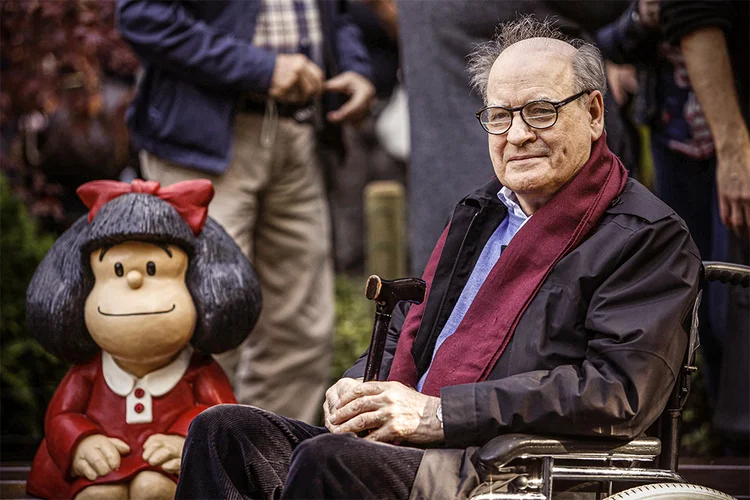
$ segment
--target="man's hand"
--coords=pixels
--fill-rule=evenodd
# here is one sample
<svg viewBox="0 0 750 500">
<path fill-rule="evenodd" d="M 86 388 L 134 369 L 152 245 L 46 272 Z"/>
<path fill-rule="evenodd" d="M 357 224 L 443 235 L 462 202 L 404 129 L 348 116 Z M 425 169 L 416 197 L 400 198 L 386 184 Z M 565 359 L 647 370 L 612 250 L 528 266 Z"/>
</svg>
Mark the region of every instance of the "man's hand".
<svg viewBox="0 0 750 500">
<path fill-rule="evenodd" d="M 161 466 L 167 473 L 179 474 L 181 462 L 181 457 L 185 440 L 184 437 L 177 435 L 153 434 L 144 442 L 142 458 L 153 466 Z"/>
<path fill-rule="evenodd" d="M 750 230 L 750 140 L 746 140 L 736 144 L 732 144 L 717 151 L 716 181 L 720 212 L 722 222 L 738 236 L 746 236 Z"/>
<path fill-rule="evenodd" d="M 356 387 L 362 384 L 362 378 L 357 379 L 347 378 L 341 378 L 332 386 L 327 390 L 325 395 L 326 397 L 323 407 L 324 413 L 324 420 L 327 428 L 330 430 L 329 423 L 331 417 L 338 408 L 343 405 L 341 402 L 343 396 L 351 392 Z"/>
<path fill-rule="evenodd" d="M 301 54 L 278 54 L 276 58 L 276 63 L 268 92 L 269 96 L 280 102 L 295 103 L 306 103 L 323 91 L 324 75 L 323 70 L 305 56 Z"/>
<path fill-rule="evenodd" d="M 333 123 L 339 123 L 344 121 L 348 121 L 356 124 L 362 121 L 369 111 L 373 99 L 375 95 L 375 89 L 371 82 L 361 75 L 352 71 L 346 71 L 325 82 L 323 90 L 347 94 L 351 97 L 337 110 L 332 111 L 327 114 L 327 119 Z"/>
<path fill-rule="evenodd" d="M 364 383 L 351 379 L 342 379 L 329 389 L 326 395 L 325 416 L 326 427 L 333 433 L 360 432 L 369 429 L 373 431 L 364 439 L 383 442 L 406 441 L 414 443 L 427 443 L 444 441 L 444 432 L 436 414 L 441 398 L 424 395 L 398 382 L 370 382 Z"/>
<path fill-rule="evenodd" d="M 71 472 L 72 477 L 83 476 L 92 481 L 98 477 L 103 476 L 114 470 L 118 469 L 121 461 L 120 456 L 130 453 L 130 447 L 124 442 L 116 438 L 110 438 L 100 434 L 96 434 L 84 438 L 77 447 L 72 461 Z"/>
</svg>

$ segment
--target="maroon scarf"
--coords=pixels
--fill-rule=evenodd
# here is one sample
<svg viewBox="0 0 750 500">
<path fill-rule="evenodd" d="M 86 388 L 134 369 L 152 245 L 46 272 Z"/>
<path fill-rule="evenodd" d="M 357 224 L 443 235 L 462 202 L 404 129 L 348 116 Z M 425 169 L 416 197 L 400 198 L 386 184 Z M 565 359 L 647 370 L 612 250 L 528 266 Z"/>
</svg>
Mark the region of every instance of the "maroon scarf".
<svg viewBox="0 0 750 500">
<path fill-rule="evenodd" d="M 581 243 L 603 214 L 613 199 L 621 193 L 627 179 L 627 173 L 620 160 L 608 149 L 604 133 L 592 146 L 590 158 L 575 177 L 559 190 L 557 194 L 538 210 L 513 238 L 483 284 L 454 334 L 445 340 L 435 355 L 423 388 L 423 394 L 439 396 L 441 387 L 481 381 L 486 379 L 507 345 L 521 317 L 552 269 L 560 259 Z M 417 382 L 416 366 L 411 352 L 427 301 L 412 306 L 404 323 L 388 379 L 401 382 L 413 388 Z M 436 245 L 422 277 L 428 283 L 427 296 L 450 228 L 446 228 Z"/>
</svg>

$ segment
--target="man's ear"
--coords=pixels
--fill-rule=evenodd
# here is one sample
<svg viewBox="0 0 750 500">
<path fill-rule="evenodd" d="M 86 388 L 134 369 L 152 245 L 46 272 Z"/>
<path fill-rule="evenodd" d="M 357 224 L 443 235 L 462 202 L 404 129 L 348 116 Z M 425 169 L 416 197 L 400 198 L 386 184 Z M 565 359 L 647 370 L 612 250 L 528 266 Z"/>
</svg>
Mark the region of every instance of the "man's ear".
<svg viewBox="0 0 750 500">
<path fill-rule="evenodd" d="M 587 110 L 590 116 L 591 138 L 592 142 L 597 140 L 602 135 L 604 128 L 604 108 L 603 97 L 600 91 L 594 89 L 589 96 L 589 100 L 587 106 Z"/>
</svg>

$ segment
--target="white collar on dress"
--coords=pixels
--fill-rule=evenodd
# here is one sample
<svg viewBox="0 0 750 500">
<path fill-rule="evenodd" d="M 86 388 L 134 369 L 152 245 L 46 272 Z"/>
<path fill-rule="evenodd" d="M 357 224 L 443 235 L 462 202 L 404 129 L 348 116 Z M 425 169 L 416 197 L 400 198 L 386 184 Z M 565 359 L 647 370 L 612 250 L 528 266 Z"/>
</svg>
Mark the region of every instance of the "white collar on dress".
<svg viewBox="0 0 750 500">
<path fill-rule="evenodd" d="M 188 369 L 193 352 L 193 348 L 189 343 L 171 363 L 146 375 L 141 380 L 141 386 L 147 389 L 152 396 L 162 396 L 175 387 Z M 138 378 L 119 367 L 115 361 L 109 353 L 102 351 L 102 368 L 104 379 L 112 391 L 123 397 L 130 394 L 138 381 Z"/>
</svg>

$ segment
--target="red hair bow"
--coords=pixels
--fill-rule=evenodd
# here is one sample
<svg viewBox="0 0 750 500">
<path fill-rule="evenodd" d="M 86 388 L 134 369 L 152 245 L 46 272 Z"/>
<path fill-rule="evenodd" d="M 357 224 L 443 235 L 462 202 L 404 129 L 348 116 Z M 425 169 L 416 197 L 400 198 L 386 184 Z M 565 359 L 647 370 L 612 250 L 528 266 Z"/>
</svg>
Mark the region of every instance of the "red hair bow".
<svg viewBox="0 0 750 500">
<path fill-rule="evenodd" d="M 83 202 L 89 209 L 89 224 L 103 205 L 115 198 L 128 193 L 143 193 L 156 196 L 173 206 L 191 228 L 196 236 L 200 233 L 206 222 L 209 203 L 213 197 L 214 191 L 211 181 L 207 179 L 196 179 L 179 182 L 162 188 L 159 182 L 136 179 L 130 184 L 117 181 L 105 180 L 91 181 L 80 186 L 76 192 Z"/>
</svg>

